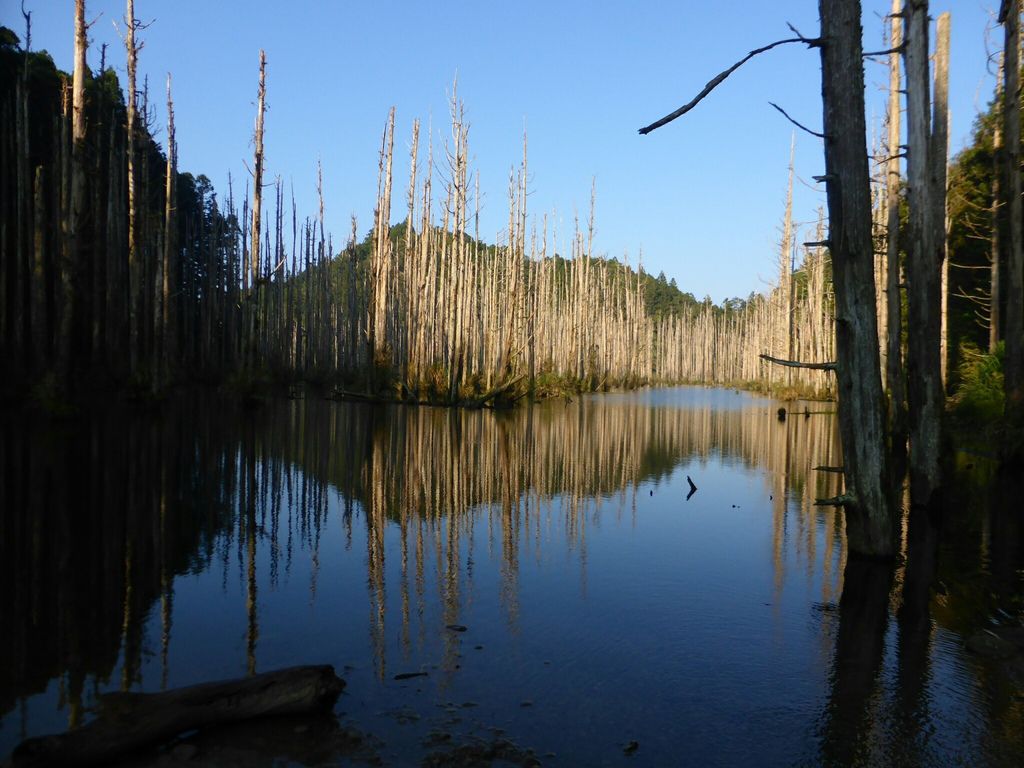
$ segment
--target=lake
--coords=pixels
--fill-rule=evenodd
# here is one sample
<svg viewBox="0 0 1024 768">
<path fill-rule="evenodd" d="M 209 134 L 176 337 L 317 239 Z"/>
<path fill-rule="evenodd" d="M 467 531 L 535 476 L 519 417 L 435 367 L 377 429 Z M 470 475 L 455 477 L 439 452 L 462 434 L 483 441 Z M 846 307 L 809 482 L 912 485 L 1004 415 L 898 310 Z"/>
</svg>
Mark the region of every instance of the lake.
<svg viewBox="0 0 1024 768">
<path fill-rule="evenodd" d="M 99 695 L 110 690 L 154 691 L 299 664 L 332 664 L 348 685 L 327 721 L 262 724 L 191 737 L 193 764 L 219 756 L 222 764 L 359 762 L 410 765 L 493 759 L 496 764 L 615 765 L 1021 764 L 1024 760 L 1024 682 L 1003 664 L 966 651 L 964 640 L 985 627 L 1020 624 L 1023 590 L 1019 514 L 982 457 L 959 456 L 941 536 L 922 542 L 905 532 L 906 555 L 895 567 L 846 560 L 842 511 L 813 503 L 840 492 L 840 475 L 814 468 L 842 465 L 834 403 L 791 403 L 783 421 L 776 401 L 731 390 L 681 387 L 560 399 L 506 413 L 284 399 L 248 409 L 212 395 L 181 399 L 154 413 L 119 408 L 52 425 L 7 413 L 0 426 L 0 758 L 6 758 L 20 740 L 87 722 Z"/>
</svg>

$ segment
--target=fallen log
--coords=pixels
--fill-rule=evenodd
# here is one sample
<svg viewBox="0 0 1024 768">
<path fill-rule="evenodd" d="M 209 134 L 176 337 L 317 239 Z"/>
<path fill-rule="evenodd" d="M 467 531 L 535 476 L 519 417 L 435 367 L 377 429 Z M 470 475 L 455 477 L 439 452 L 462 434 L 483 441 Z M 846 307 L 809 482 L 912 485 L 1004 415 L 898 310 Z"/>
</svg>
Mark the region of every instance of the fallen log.
<svg viewBox="0 0 1024 768">
<path fill-rule="evenodd" d="M 479 397 L 467 400 L 464 404 L 467 409 L 475 409 L 482 408 L 489 402 L 512 389 L 524 379 L 526 375 L 520 374 L 494 387 Z"/>
<path fill-rule="evenodd" d="M 330 400 L 345 401 L 353 401 L 375 403 L 386 403 L 401 402 L 392 397 L 386 398 L 373 394 L 347 390 L 336 388 L 325 398 Z"/>
<path fill-rule="evenodd" d="M 183 732 L 266 716 L 291 715 L 330 711 L 345 684 L 329 665 L 286 668 L 246 678 L 207 683 L 159 693 L 112 693 L 100 697 L 98 718 L 86 725 L 63 733 L 26 739 L 12 753 L 12 766 L 89 766 L 103 764 L 140 748 L 165 742 Z"/>
</svg>

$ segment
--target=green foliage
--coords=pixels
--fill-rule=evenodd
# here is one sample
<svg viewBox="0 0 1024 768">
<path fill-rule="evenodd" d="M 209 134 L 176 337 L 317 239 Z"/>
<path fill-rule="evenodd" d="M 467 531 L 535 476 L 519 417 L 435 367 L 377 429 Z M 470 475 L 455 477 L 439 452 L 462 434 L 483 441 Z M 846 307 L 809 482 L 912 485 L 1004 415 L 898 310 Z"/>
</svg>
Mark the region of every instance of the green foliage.
<svg viewBox="0 0 1024 768">
<path fill-rule="evenodd" d="M 20 44 L 20 40 L 17 34 L 9 28 L 4 26 L 0 26 L 0 48 L 17 48 Z"/>
<path fill-rule="evenodd" d="M 669 283 L 665 278 L 664 271 L 656 278 L 644 273 L 642 280 L 646 310 L 649 315 L 655 318 L 660 318 L 669 315 L 680 315 L 690 313 L 699 309 L 700 304 L 691 293 L 684 293 L 678 289 L 674 279 Z"/>
<path fill-rule="evenodd" d="M 1004 383 L 1003 370 L 1004 344 L 1000 342 L 994 354 L 983 353 L 976 345 L 966 342 L 960 347 L 959 383 L 951 402 L 954 416 L 957 422 L 969 428 L 990 426 L 1000 421 L 1004 412 Z"/>
<path fill-rule="evenodd" d="M 1001 118 L 1000 104 L 994 100 L 976 118 L 970 143 L 952 161 L 950 166 L 948 206 L 949 226 L 949 261 L 956 267 L 949 270 L 948 330 L 951 355 L 950 370 L 958 374 L 966 363 L 969 369 L 974 362 L 960 356 L 963 351 L 988 346 L 988 307 L 990 288 L 993 227 L 994 221 L 992 203 L 997 162 L 994 140 L 996 124 Z M 1005 309 L 1007 265 L 1003 264 L 1004 286 L 999 301 Z"/>
</svg>

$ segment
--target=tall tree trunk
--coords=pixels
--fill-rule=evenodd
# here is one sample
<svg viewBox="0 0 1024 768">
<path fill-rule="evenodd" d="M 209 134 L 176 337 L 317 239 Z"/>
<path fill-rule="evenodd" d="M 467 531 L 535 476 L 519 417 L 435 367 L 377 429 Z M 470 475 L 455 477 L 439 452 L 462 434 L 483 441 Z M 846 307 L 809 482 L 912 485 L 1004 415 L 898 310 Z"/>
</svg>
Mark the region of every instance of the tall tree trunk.
<svg viewBox="0 0 1024 768">
<path fill-rule="evenodd" d="M 779 351 L 789 360 L 793 360 L 793 288 L 792 265 L 793 237 L 793 218 L 792 213 L 795 146 L 795 131 L 791 136 L 791 148 L 786 203 L 784 218 L 782 244 L 779 261 L 779 277 L 780 303 L 782 307 L 781 327 L 786 335 L 786 342 Z M 786 367 L 785 372 L 788 388 L 793 386 L 793 367 Z"/>
<path fill-rule="evenodd" d="M 1006 341 L 1005 372 L 1006 413 L 1010 427 L 1020 426 L 1024 420 L 1024 241 L 1022 213 L 1020 162 L 1020 73 L 1019 44 L 1020 0 L 1003 0 L 999 18 L 1005 29 L 1004 62 L 1005 84 L 1004 88 L 1003 131 L 1006 144 L 1003 155 L 1004 165 L 1004 212 L 1008 219 L 1005 242 L 1008 277 L 1004 337 Z"/>
<path fill-rule="evenodd" d="M 32 335 L 33 375 L 38 379 L 45 373 L 49 360 L 49 341 L 46 328 L 46 282 L 45 257 L 47 245 L 47 226 L 44 187 L 44 168 L 41 164 L 35 171 L 34 196 L 34 243 L 31 276 L 31 315 L 30 319 Z"/>
<path fill-rule="evenodd" d="M 902 307 L 900 283 L 899 210 L 901 109 L 900 96 L 900 53 L 895 51 L 889 56 L 888 151 L 886 189 L 887 210 L 887 253 L 886 298 L 888 322 L 886 373 L 890 402 L 889 421 L 891 450 L 901 465 L 905 456 L 907 436 L 906 391 L 902 350 Z M 892 0 L 890 43 L 892 49 L 898 49 L 902 42 L 900 7 L 901 0 Z"/>
<path fill-rule="evenodd" d="M 260 288 L 259 279 L 261 242 L 260 237 L 261 229 L 264 152 L 263 140 L 264 132 L 265 97 L 265 70 L 266 62 L 265 51 L 260 49 L 260 61 L 257 112 L 254 133 L 254 190 L 253 194 L 251 251 L 249 258 L 250 278 L 252 293 L 247 298 L 249 321 L 247 329 L 246 356 L 248 364 L 252 367 L 256 362 L 257 334 Z"/>
<path fill-rule="evenodd" d="M 164 229 L 161 286 L 162 324 L 158 331 L 160 335 L 160 359 L 159 363 L 160 377 L 165 385 L 170 375 L 171 362 L 175 354 L 175 341 L 176 315 L 172 308 L 171 282 L 177 283 L 177 275 L 174 266 L 176 223 L 175 217 L 176 171 L 177 150 L 175 136 L 174 112 L 171 90 L 171 74 L 167 75 L 167 158 L 166 163 Z"/>
<path fill-rule="evenodd" d="M 947 175 L 949 132 L 948 88 L 949 78 L 950 32 L 950 12 L 940 14 L 937 24 L 936 49 L 934 59 L 934 93 L 930 157 L 934 214 L 933 225 L 935 229 L 936 245 L 941 262 L 940 303 L 940 385 L 944 395 L 947 379 L 948 353 L 948 273 L 949 265 L 947 255 Z"/>
<path fill-rule="evenodd" d="M 896 534 L 885 447 L 884 407 L 877 339 L 876 303 L 874 294 L 870 188 L 866 141 L 860 0 L 819 0 L 827 194 L 830 223 L 829 243 L 832 256 L 836 298 L 836 333 L 840 431 L 843 443 L 848 547 L 853 554 L 889 558 L 895 554 Z"/>
<path fill-rule="evenodd" d="M 259 263 L 262 199 L 264 152 L 263 142 L 265 105 L 265 71 L 266 61 L 265 52 L 261 48 L 258 93 L 258 104 L 254 134 L 254 185 L 252 219 L 252 255 L 250 259 L 251 277 L 252 287 L 256 288 L 259 275 Z"/>
<path fill-rule="evenodd" d="M 137 103 L 137 91 L 136 84 L 138 47 L 135 42 L 136 22 L 134 14 L 134 0 L 127 0 L 125 41 L 127 57 L 128 90 L 126 102 L 127 120 L 127 168 L 128 222 L 129 346 L 130 372 L 137 375 L 141 357 L 140 308 L 141 290 L 140 279 L 141 267 L 138 248 L 138 225 L 137 208 L 138 204 L 135 174 Z"/>
<path fill-rule="evenodd" d="M 908 326 L 908 395 L 909 403 L 911 504 L 928 506 L 940 484 L 940 434 L 943 403 L 940 357 L 940 286 L 941 252 L 936 236 L 936 193 L 931 159 L 930 93 L 928 48 L 928 0 L 908 0 L 904 7 L 906 38 L 904 53 L 907 81 L 909 235 L 907 272 Z"/>
<path fill-rule="evenodd" d="M 1002 128 L 1005 99 L 1003 91 L 1004 67 L 1004 55 L 1000 52 L 996 89 L 995 104 L 996 116 L 993 133 L 993 176 L 991 202 L 991 224 L 989 326 L 989 352 L 994 354 L 1001 337 L 1000 329 L 1001 321 L 1001 268 L 1003 232 L 1002 197 L 1003 174 L 1004 170 L 1003 155 L 1004 150 Z"/>
<path fill-rule="evenodd" d="M 75 63 L 72 91 L 72 151 L 68 238 L 69 246 L 61 269 L 62 301 L 59 341 L 59 365 L 61 386 L 71 388 L 74 347 L 72 338 L 77 298 L 77 277 L 83 252 L 83 231 L 85 196 L 85 167 L 84 160 L 86 129 L 85 100 L 85 79 L 87 40 L 87 26 L 85 22 L 85 0 L 76 0 L 75 31 Z"/>
</svg>

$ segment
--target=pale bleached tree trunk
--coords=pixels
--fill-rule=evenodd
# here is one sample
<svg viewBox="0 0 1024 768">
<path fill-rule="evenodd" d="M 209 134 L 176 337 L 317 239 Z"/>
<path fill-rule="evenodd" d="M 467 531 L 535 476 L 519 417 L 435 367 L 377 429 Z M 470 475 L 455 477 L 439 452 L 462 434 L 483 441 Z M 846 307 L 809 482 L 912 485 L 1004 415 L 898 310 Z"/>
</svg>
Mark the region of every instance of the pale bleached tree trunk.
<svg viewBox="0 0 1024 768">
<path fill-rule="evenodd" d="M 784 356 L 789 360 L 793 360 L 793 289 L 792 266 L 793 236 L 793 216 L 792 212 L 795 147 L 795 131 L 791 136 L 791 146 L 787 192 L 783 228 L 783 234 L 778 266 L 779 278 L 780 332 L 785 334 L 785 338 L 779 349 L 779 354 Z M 785 367 L 786 385 L 792 388 L 794 367 Z"/>
<path fill-rule="evenodd" d="M 889 391 L 890 408 L 889 413 L 890 442 L 895 455 L 905 456 L 907 436 L 906 415 L 906 383 L 903 365 L 902 334 L 902 298 L 901 293 L 899 235 L 900 224 L 899 207 L 901 124 L 901 84 L 899 47 L 902 43 L 902 26 L 900 12 L 901 0 L 892 0 L 890 36 L 889 75 L 888 126 L 886 190 L 887 210 L 886 300 L 887 312 L 887 334 L 886 379 Z"/>
<path fill-rule="evenodd" d="M 1001 212 L 1003 161 L 1003 111 L 1005 107 L 1005 100 L 1003 92 L 1004 68 L 1004 55 L 1000 52 L 996 87 L 995 104 L 996 116 L 993 129 L 993 174 L 990 223 L 991 227 L 989 313 L 989 353 L 994 354 L 1001 337 L 1000 331 L 1001 319 L 1001 301 L 1002 218 Z"/>
<path fill-rule="evenodd" d="M 254 165 L 253 169 L 254 183 L 252 218 L 252 253 L 250 257 L 251 283 L 255 290 L 258 286 L 260 258 L 260 242 L 262 207 L 262 198 L 264 163 L 264 131 L 265 97 L 266 92 L 265 79 L 266 60 L 265 51 L 261 49 L 259 56 L 259 80 L 257 100 L 257 110 L 254 133 Z"/>
<path fill-rule="evenodd" d="M 369 300 L 366 336 L 366 361 L 367 391 L 373 393 L 376 385 L 375 368 L 387 348 L 386 323 L 386 314 L 391 255 L 391 244 L 389 235 L 391 194 L 393 141 L 395 112 L 392 107 L 384 130 L 379 158 L 378 192 L 374 220 L 373 243 L 369 271 Z"/>
<path fill-rule="evenodd" d="M 262 244 L 261 239 L 264 156 L 265 75 L 266 65 L 265 51 L 261 48 L 259 58 L 259 78 L 257 96 L 257 110 L 254 127 L 253 192 L 253 202 L 251 214 L 251 238 L 248 256 L 248 275 L 246 279 L 252 292 L 246 297 L 244 313 L 248 314 L 247 321 L 243 321 L 246 336 L 244 355 L 246 363 L 249 367 L 255 366 L 258 358 L 258 333 L 260 320 L 260 280 Z M 307 353 L 311 350 L 307 344 Z"/>
<path fill-rule="evenodd" d="M 128 236 L 129 318 L 129 356 L 131 373 L 137 373 L 141 357 L 140 308 L 141 293 L 140 278 L 141 268 L 138 244 L 138 209 L 135 158 L 136 150 L 137 93 L 137 57 L 140 46 L 136 45 L 135 36 L 138 27 L 134 13 L 134 0 L 127 0 L 125 40 L 127 59 L 128 93 L 126 94 L 127 162 Z"/>
<path fill-rule="evenodd" d="M 170 373 L 171 362 L 175 355 L 175 341 L 176 315 L 172 308 L 171 281 L 178 279 L 174 261 L 176 238 L 175 206 L 177 149 L 175 135 L 174 112 L 171 88 L 171 74 L 167 75 L 167 150 L 165 188 L 164 234 L 163 244 L 164 248 L 160 289 L 160 303 L 162 307 L 162 322 L 158 327 L 160 338 L 160 378 L 166 383 Z"/>
<path fill-rule="evenodd" d="M 949 132 L 949 110 L 948 106 L 950 35 L 950 12 L 940 14 L 937 23 L 936 47 L 934 59 L 934 92 L 930 157 L 933 194 L 935 238 L 941 264 L 940 299 L 940 384 L 944 394 L 947 380 L 948 352 L 948 273 L 949 265 L 947 255 L 947 175 Z"/>
<path fill-rule="evenodd" d="M 73 327 L 77 310 L 77 277 L 84 251 L 84 236 L 82 232 L 85 210 L 85 143 L 86 135 L 85 86 L 87 39 L 87 26 L 85 20 L 85 0 L 76 0 L 75 15 L 75 63 L 72 91 L 72 141 L 68 239 L 69 246 L 61 269 L 62 305 L 60 313 L 59 354 L 59 366 L 62 387 L 71 387 L 73 347 Z"/>
</svg>

